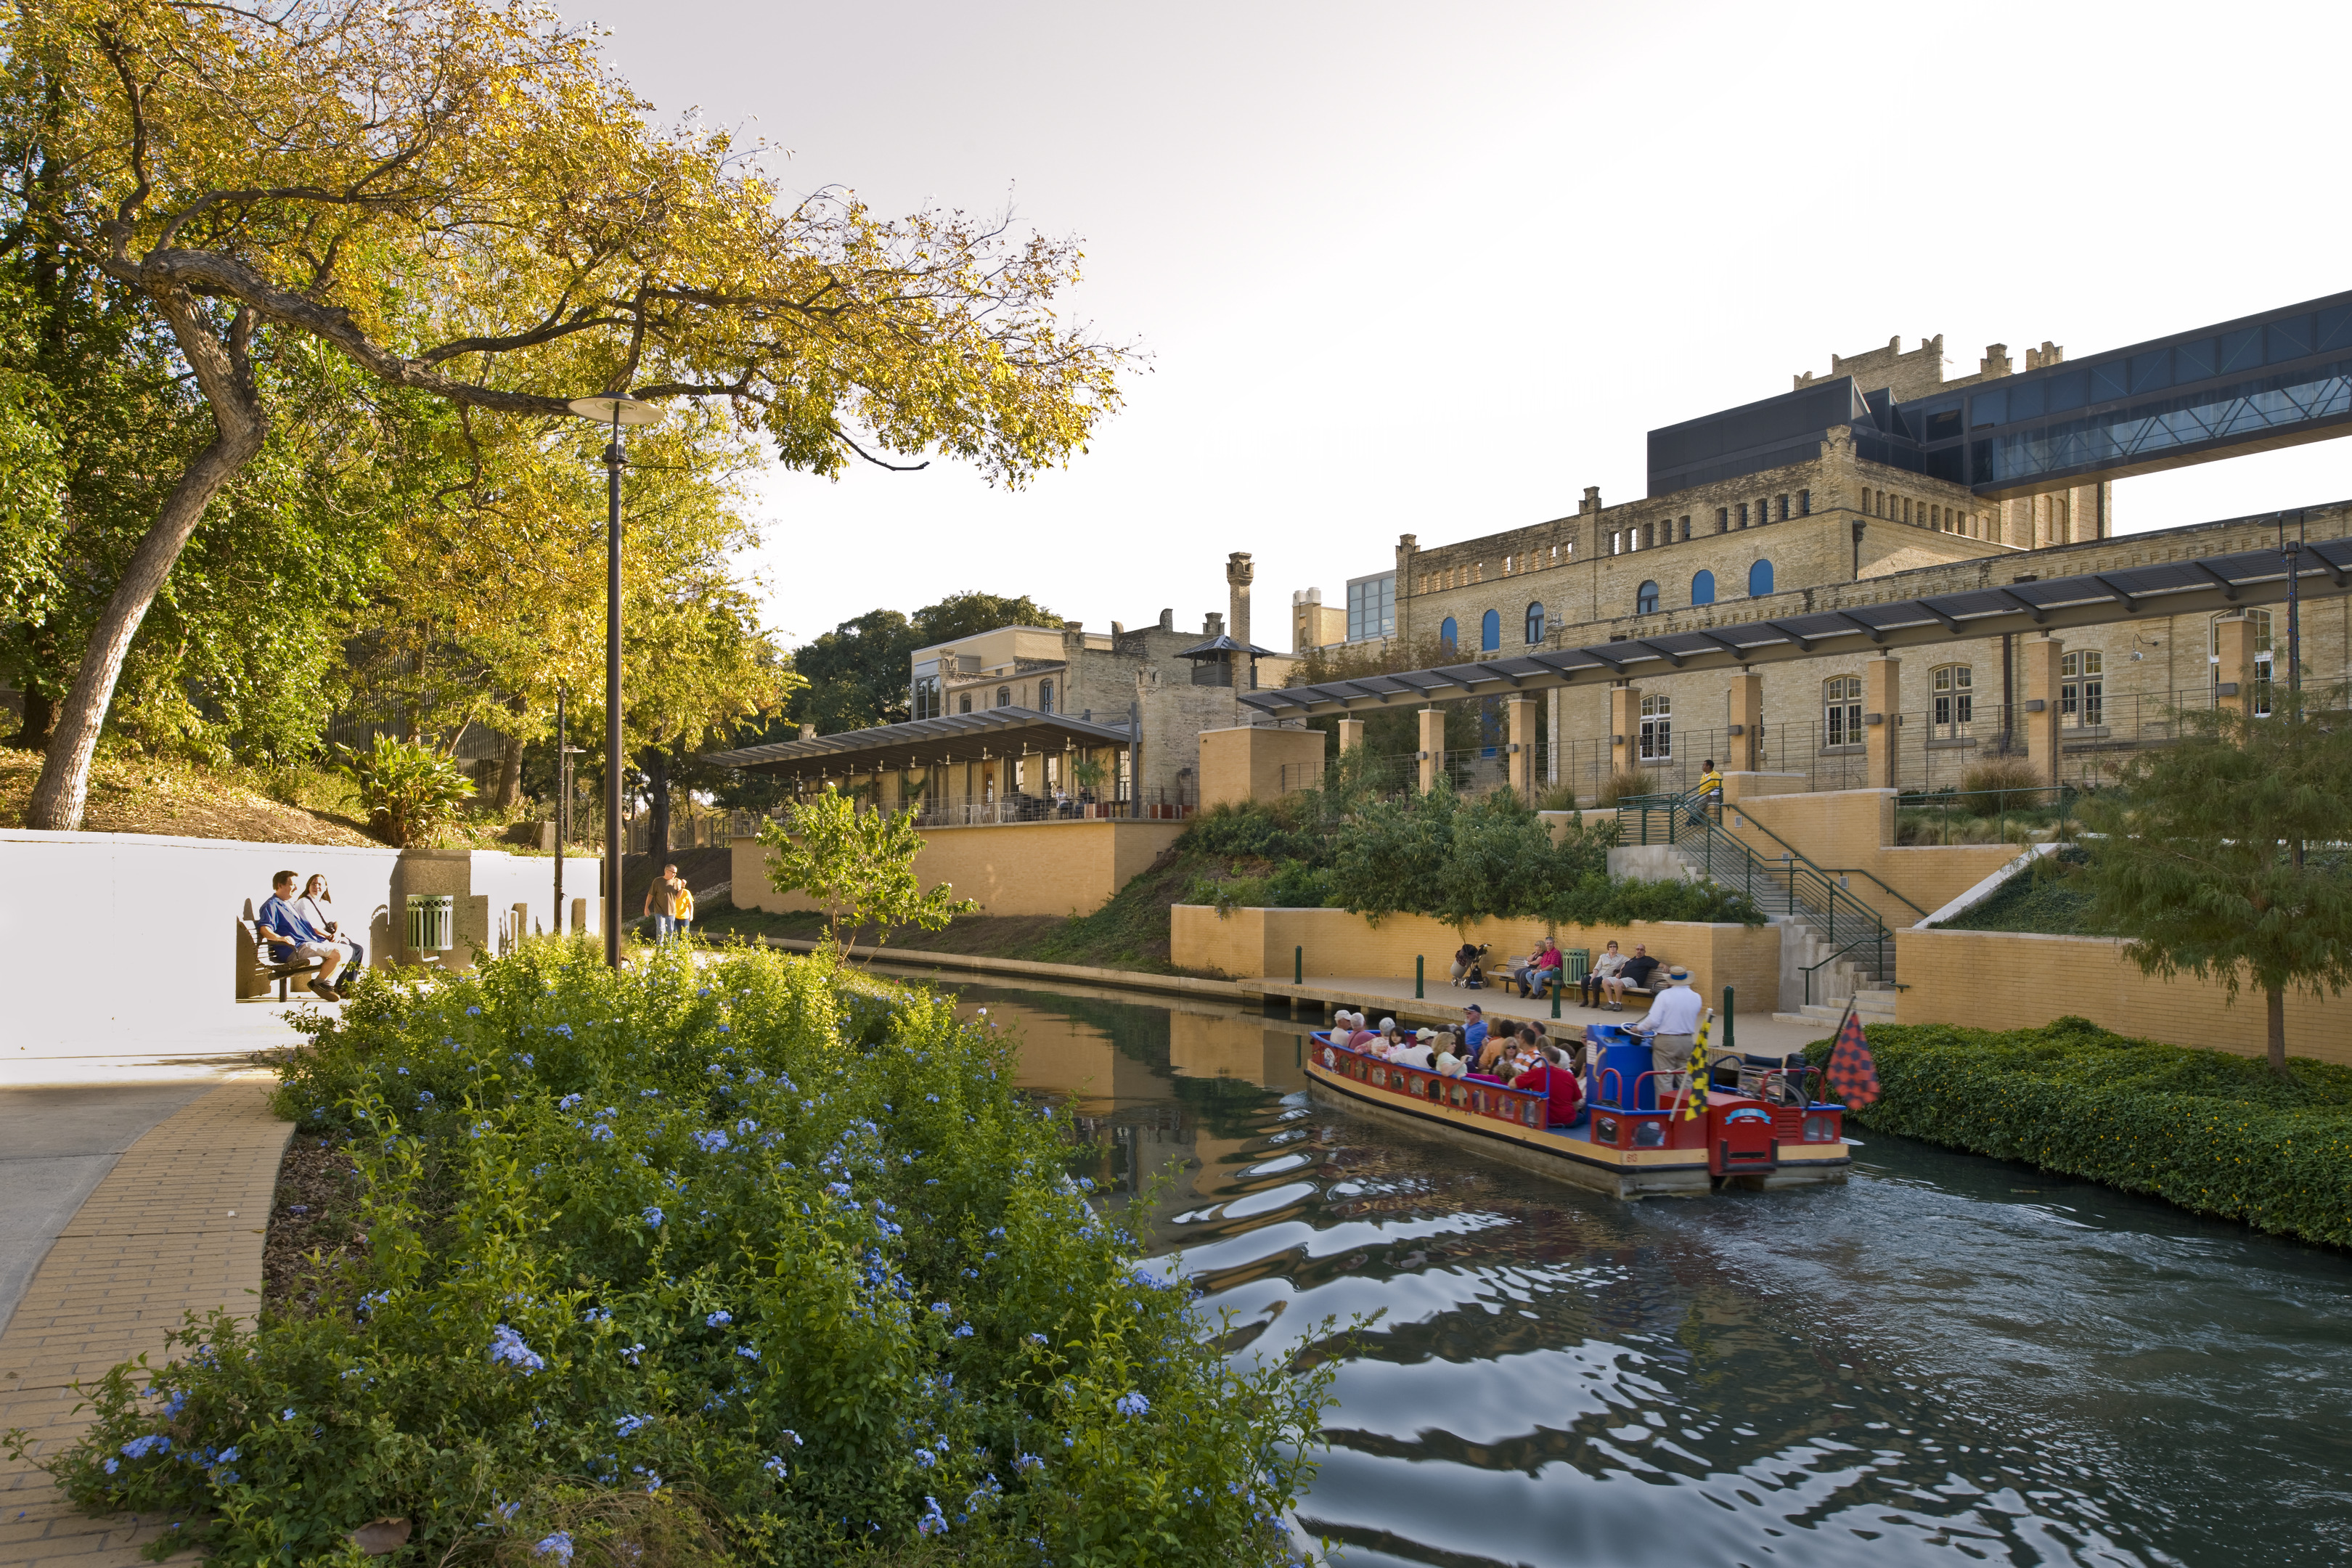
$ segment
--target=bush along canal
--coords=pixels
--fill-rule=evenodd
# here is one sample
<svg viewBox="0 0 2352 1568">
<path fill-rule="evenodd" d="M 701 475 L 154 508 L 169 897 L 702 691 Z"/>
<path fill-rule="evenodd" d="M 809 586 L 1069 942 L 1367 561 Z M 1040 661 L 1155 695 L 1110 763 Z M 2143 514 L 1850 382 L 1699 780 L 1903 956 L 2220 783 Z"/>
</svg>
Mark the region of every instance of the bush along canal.
<svg viewBox="0 0 2352 1568">
<path fill-rule="evenodd" d="M 58 1468 L 68 1493 L 89 1509 L 167 1515 L 219 1563 L 326 1562 L 402 1542 L 395 1562 L 529 1564 L 827 1563 L 847 1561 L 1102 1563 L 1291 1561 L 1288 1513 L 1329 1373 L 1223 1355 L 1181 1287 L 1141 1271 L 1124 1213 L 1097 1213 L 1067 1171 L 1064 1115 L 1017 1091 L 1014 1041 L 930 996 L 811 960 L 754 955 L 697 968 L 681 956 L 616 976 L 583 944 L 539 943 L 425 991 L 379 981 L 284 1067 L 278 1108 L 299 1125 L 279 1215 L 311 1246 L 306 1266 L 273 1247 L 269 1301 L 252 1328 L 225 1314 L 188 1328 L 182 1357 L 166 1369 L 116 1368 L 94 1392 L 98 1424 Z"/>
<path fill-rule="evenodd" d="M 1297 1509 L 1302 1537 L 1328 1535 L 1346 1565 L 1460 1564 L 2336 1564 L 2352 1556 L 2352 1258 L 2105 1185 L 1867 1130 L 1844 1186 L 1626 1205 L 1306 1098 L 1300 1023 L 1200 1007 L 966 987 L 959 1006 L 1019 1037 L 1022 1087 L 1070 1106 L 1071 1167 L 1136 1219 L 1226 1322 L 1222 1342 L 1239 1366 L 1310 1365 L 1337 1373 L 1319 1465 Z M 1350 1338 L 1327 1323 L 1375 1318 Z M 1879 1051 L 1891 1087 L 1902 1051 Z"/>
</svg>

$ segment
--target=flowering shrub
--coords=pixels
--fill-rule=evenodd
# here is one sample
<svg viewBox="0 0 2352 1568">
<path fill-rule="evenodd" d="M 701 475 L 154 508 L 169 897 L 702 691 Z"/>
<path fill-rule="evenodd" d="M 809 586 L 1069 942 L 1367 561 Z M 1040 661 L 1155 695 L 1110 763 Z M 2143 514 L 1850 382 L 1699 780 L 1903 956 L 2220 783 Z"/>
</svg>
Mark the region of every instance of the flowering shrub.
<svg viewBox="0 0 2352 1568">
<path fill-rule="evenodd" d="M 582 946 L 547 942 L 426 990 L 398 982 L 369 988 L 283 1069 L 278 1105 L 306 1136 L 344 1142 L 357 1167 L 358 1260 L 325 1262 L 313 1308 L 270 1309 L 249 1329 L 225 1313 L 183 1330 L 186 1356 L 159 1371 L 118 1367 L 94 1391 L 97 1424 L 53 1468 L 83 1507 L 169 1514 L 218 1562 L 355 1562 L 348 1533 L 386 1515 L 414 1521 L 401 1562 L 832 1563 L 848 1551 L 922 1549 L 971 1562 L 1075 1565 L 1285 1563 L 1293 1555 L 1278 1517 L 1307 1474 L 1328 1379 L 1229 1366 L 1181 1288 L 1135 1268 L 1135 1238 L 1096 1214 L 1065 1175 L 1053 1124 L 1014 1093 L 1012 1048 L 933 997 L 836 974 L 827 962 L 751 954 L 697 971 L 683 955 L 616 976 Z"/>
</svg>

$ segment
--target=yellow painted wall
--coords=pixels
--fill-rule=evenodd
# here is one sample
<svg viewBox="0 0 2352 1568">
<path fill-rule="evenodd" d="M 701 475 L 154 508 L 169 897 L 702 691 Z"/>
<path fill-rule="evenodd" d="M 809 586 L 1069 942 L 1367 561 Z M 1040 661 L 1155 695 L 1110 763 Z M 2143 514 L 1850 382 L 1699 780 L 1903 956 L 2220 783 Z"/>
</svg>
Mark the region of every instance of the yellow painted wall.
<svg viewBox="0 0 2352 1568">
<path fill-rule="evenodd" d="M 1862 876 L 1851 877 L 1848 890 L 1896 928 L 1910 925 L 2008 865 L 2020 852 L 2013 845 L 1893 846 L 1895 793 L 1885 790 L 1855 790 L 1799 794 L 1746 795 L 1727 801 L 1723 825 L 1767 860 L 1783 854 L 1782 846 L 1753 825 L 1766 825 L 1797 851 L 1824 868 L 1858 868 L 1874 874 L 1917 907 L 1911 910 Z"/>
<path fill-rule="evenodd" d="M 2243 991 L 2226 1006 L 2221 986 L 2184 978 L 2168 982 L 2146 976 L 2122 955 L 2120 939 L 1998 932 L 1907 930 L 1897 932 L 1897 1022 L 1958 1024 L 1991 1029 L 2032 1028 L 2068 1014 L 2085 1017 L 2120 1034 L 2184 1046 L 2207 1047 L 2258 1057 L 2267 1050 L 2264 1000 L 2259 992 Z M 2352 1034 L 2341 1000 L 2321 1001 L 2290 993 L 2285 1010 L 2288 1053 L 2352 1066 Z"/>
<path fill-rule="evenodd" d="M 1425 981 L 1441 986 L 1448 978 L 1452 955 L 1466 938 L 1441 921 L 1421 916 L 1391 916 L 1373 927 L 1361 916 L 1338 910 L 1236 909 L 1222 918 L 1213 906 L 1178 905 L 1171 911 L 1171 959 L 1178 967 L 1242 977 L 1292 974 L 1295 948 L 1303 946 L 1306 976 L 1412 978 L 1417 955 L 1426 959 Z M 1598 952 L 1613 938 L 1629 955 L 1638 942 L 1664 963 L 1687 965 L 1697 988 L 1712 998 L 1727 984 L 1747 996 L 1778 996 L 1780 931 L 1776 928 L 1685 922 L 1634 922 L 1616 928 L 1559 927 L 1560 946 Z M 1548 929 L 1541 921 L 1481 921 L 1469 927 L 1466 941 L 1491 944 L 1489 961 L 1523 956 L 1539 944 Z"/>
<path fill-rule="evenodd" d="M 914 867 L 925 889 L 945 881 L 959 897 L 977 900 L 983 913 L 1003 915 L 1090 913 L 1098 909 L 1130 879 L 1144 870 L 1183 830 L 1181 822 L 1096 820 L 925 829 Z M 738 907 L 782 912 L 816 907 L 801 894 L 779 895 L 771 889 L 765 868 L 765 853 L 752 837 L 732 839 L 732 896 Z"/>
<path fill-rule="evenodd" d="M 1319 772 L 1326 752 L 1326 738 L 1321 731 L 1253 725 L 1202 731 L 1199 737 L 1200 800 L 1202 807 L 1255 800 L 1273 800 L 1284 793 L 1285 767 L 1289 767 L 1288 788 L 1295 791 Z"/>
</svg>

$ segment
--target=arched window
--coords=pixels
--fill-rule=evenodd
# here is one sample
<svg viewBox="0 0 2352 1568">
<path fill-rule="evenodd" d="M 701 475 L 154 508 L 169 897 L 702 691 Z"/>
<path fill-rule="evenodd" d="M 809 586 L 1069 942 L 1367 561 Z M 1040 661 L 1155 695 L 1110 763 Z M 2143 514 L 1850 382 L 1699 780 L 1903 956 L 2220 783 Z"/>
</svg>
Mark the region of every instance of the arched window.
<svg viewBox="0 0 2352 1568">
<path fill-rule="evenodd" d="M 996 706 L 1000 708 L 1011 706 L 1011 690 L 1009 687 L 1000 686 L 996 694 Z"/>
<path fill-rule="evenodd" d="M 1665 695 L 1649 694 L 1643 697 L 1640 707 L 1639 755 L 1643 763 L 1671 761 L 1671 698 Z"/>
<path fill-rule="evenodd" d="M 1716 587 L 1715 579 L 1711 571 L 1703 569 L 1694 574 L 1691 585 L 1691 603 L 1694 606 L 1711 605 L 1716 601 Z"/>
<path fill-rule="evenodd" d="M 1439 631 L 1439 638 L 1442 644 L 1451 647 L 1458 646 L 1458 626 L 1455 618 L 1449 616 L 1443 620 Z"/>
<path fill-rule="evenodd" d="M 1769 595 L 1774 592 L 1774 570 L 1769 559 L 1760 559 L 1752 564 L 1748 571 L 1748 590 L 1751 597 Z"/>
<path fill-rule="evenodd" d="M 1972 668 L 1965 665 L 1948 665 L 1935 668 L 1931 672 L 1931 739 L 1943 740 L 1967 739 L 1971 733 L 1973 714 Z"/>
<path fill-rule="evenodd" d="M 959 695 L 959 713 L 970 713 L 972 710 L 972 704 L 971 694 L 968 691 Z"/>
<path fill-rule="evenodd" d="M 1834 747 L 1863 744 L 1863 681 L 1859 676 L 1832 677 L 1823 682 L 1824 717 L 1823 747 Z"/>
<path fill-rule="evenodd" d="M 1038 689 L 1038 710 L 1048 714 L 1054 711 L 1054 689 L 1052 680 L 1048 679 L 1040 680 Z"/>
<path fill-rule="evenodd" d="M 1645 580 L 1637 587 L 1635 613 L 1641 615 L 1655 614 L 1659 606 L 1659 592 L 1657 584 L 1654 581 Z"/>
<path fill-rule="evenodd" d="M 1500 650 L 1500 621 L 1498 612 L 1491 609 L 1483 616 L 1481 622 L 1481 650 L 1489 652 Z"/>
<path fill-rule="evenodd" d="M 1544 606 L 1538 602 L 1532 602 L 1528 605 L 1525 619 L 1525 641 L 1531 646 L 1542 644 L 1546 635 L 1546 621 Z"/>
</svg>

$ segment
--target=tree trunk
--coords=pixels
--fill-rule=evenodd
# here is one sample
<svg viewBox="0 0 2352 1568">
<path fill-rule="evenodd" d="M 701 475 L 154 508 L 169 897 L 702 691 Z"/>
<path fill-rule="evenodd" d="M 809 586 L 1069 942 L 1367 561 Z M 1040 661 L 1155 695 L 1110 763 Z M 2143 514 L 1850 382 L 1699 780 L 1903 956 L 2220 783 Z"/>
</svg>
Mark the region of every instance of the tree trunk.
<svg viewBox="0 0 2352 1568">
<path fill-rule="evenodd" d="M 52 739 L 56 716 L 56 705 L 47 693 L 28 683 L 23 693 L 23 715 L 17 743 L 28 749 L 45 750 Z"/>
<path fill-rule="evenodd" d="M 240 306 L 224 340 L 214 333 L 194 300 L 179 290 L 155 290 L 151 296 L 171 326 L 214 415 L 218 435 L 190 463 L 140 544 L 91 632 L 83 658 L 57 716 L 57 727 L 26 812 L 26 826 L 40 830 L 74 831 L 82 824 L 93 756 L 125 659 L 141 624 L 212 500 L 261 450 L 268 426 L 249 360 L 252 314 Z"/>
<path fill-rule="evenodd" d="M 494 803 L 495 808 L 501 814 L 511 812 L 519 799 L 524 747 L 520 721 L 526 713 L 526 699 L 519 693 L 509 699 L 508 707 L 518 721 L 513 730 L 504 733 L 500 770 Z"/>
<path fill-rule="evenodd" d="M 2284 1007 L 2284 992 L 2282 986 L 2266 987 L 2267 1056 L 2271 1070 L 2282 1079 L 2291 1078 L 2286 1060 Z"/>
</svg>

